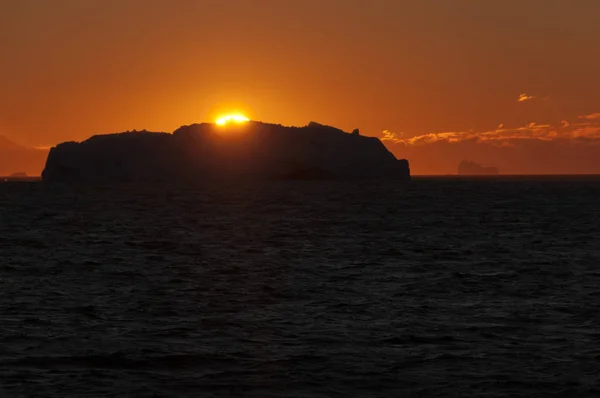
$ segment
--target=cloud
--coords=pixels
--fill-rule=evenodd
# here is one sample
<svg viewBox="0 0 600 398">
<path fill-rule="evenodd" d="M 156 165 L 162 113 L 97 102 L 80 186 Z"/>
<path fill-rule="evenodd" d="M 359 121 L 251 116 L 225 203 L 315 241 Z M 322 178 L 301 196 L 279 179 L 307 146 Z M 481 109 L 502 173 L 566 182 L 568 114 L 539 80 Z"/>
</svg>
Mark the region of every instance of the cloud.
<svg viewBox="0 0 600 398">
<path fill-rule="evenodd" d="M 397 143 L 402 143 L 408 145 L 414 145 L 431 144 L 440 141 L 444 141 L 452 143 L 462 141 L 460 140 L 469 139 L 469 133 L 457 132 L 440 132 L 438 133 L 431 133 L 420 135 L 410 138 L 402 140 L 397 140 L 396 144 Z"/>
<path fill-rule="evenodd" d="M 600 112 L 596 112 L 591 114 L 585 115 L 579 117 L 580 119 L 593 120 L 600 120 Z"/>
<path fill-rule="evenodd" d="M 517 100 L 519 102 L 523 102 L 531 100 L 536 98 L 535 96 L 524 94 L 526 93 L 521 93 L 523 94 L 520 94 Z"/>
<path fill-rule="evenodd" d="M 382 140 L 409 146 L 433 144 L 439 142 L 444 142 L 452 144 L 468 141 L 473 141 L 479 143 L 487 143 L 510 148 L 515 142 L 524 140 L 547 141 L 559 140 L 566 141 L 584 140 L 589 143 L 595 142 L 600 144 L 600 116 L 598 119 L 590 118 L 585 122 L 572 124 L 563 120 L 559 125 L 543 124 L 532 122 L 524 126 L 508 127 L 502 124 L 493 130 L 485 131 L 461 131 L 428 133 L 402 139 L 385 131 Z"/>
<path fill-rule="evenodd" d="M 402 137 L 403 133 L 395 133 L 388 130 L 384 130 L 382 131 L 381 140 L 384 141 L 389 141 L 395 143 L 396 143 L 403 141 L 398 137 Z"/>
<path fill-rule="evenodd" d="M 407 158 L 411 165 L 411 171 L 415 174 L 456 174 L 458 165 L 462 159 L 469 159 L 476 162 L 498 166 L 505 174 L 573 174 L 600 173 L 600 112 L 586 115 L 570 121 L 560 119 L 552 123 L 532 122 L 524 125 L 510 126 L 505 123 L 489 130 L 473 130 L 429 132 L 412 136 L 405 135 L 385 142 L 391 152 L 398 158 Z"/>
</svg>

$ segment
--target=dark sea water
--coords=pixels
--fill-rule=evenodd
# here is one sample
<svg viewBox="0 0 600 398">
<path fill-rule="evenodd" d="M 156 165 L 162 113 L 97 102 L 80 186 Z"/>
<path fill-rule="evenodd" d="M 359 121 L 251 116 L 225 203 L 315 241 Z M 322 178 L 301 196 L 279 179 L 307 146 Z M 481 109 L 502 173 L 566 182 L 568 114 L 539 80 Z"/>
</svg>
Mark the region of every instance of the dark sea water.
<svg viewBox="0 0 600 398">
<path fill-rule="evenodd" d="M 582 397 L 600 397 L 600 178 L 415 179 L 407 184 L 297 182 L 186 187 L 179 186 L 60 187 L 28 182 L 0 184 L 0 397 Z"/>
</svg>

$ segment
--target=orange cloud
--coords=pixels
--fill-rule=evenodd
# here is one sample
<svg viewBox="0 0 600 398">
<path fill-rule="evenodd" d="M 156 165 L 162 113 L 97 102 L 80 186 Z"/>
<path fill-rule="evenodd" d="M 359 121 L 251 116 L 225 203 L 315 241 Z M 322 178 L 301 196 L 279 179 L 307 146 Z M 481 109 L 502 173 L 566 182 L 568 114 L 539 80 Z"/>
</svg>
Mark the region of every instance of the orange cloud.
<svg viewBox="0 0 600 398">
<path fill-rule="evenodd" d="M 600 117 L 597 119 L 588 119 L 594 122 L 588 122 L 571 124 L 565 121 L 556 126 L 549 124 L 540 124 L 532 122 L 525 126 L 510 128 L 501 125 L 496 129 L 488 131 L 439 132 L 435 133 L 428 133 L 404 139 L 400 139 L 395 136 L 393 140 L 388 138 L 381 138 L 384 140 L 393 141 L 394 143 L 408 145 L 421 145 L 432 144 L 437 142 L 456 143 L 467 141 L 484 142 L 507 147 L 511 146 L 511 142 L 523 140 L 549 141 L 556 140 L 579 140 L 583 139 L 591 141 L 600 140 Z"/>
<path fill-rule="evenodd" d="M 399 158 L 407 158 L 411 163 L 411 171 L 415 174 L 455 174 L 459 163 L 466 158 L 479 163 L 493 165 L 499 168 L 502 174 L 579 174 L 600 173 L 600 159 L 598 155 L 600 148 L 600 119 L 588 118 L 581 118 L 579 122 L 558 121 L 554 123 L 530 123 L 522 126 L 512 127 L 501 125 L 489 131 L 459 131 L 426 133 L 410 137 L 403 137 L 393 142 L 386 142 L 392 152 Z"/>
<path fill-rule="evenodd" d="M 402 141 L 399 137 L 403 135 L 403 133 L 395 133 L 388 130 L 384 130 L 382 131 L 381 140 L 383 141 L 387 141 L 395 143 L 398 143 Z"/>
<path fill-rule="evenodd" d="M 534 96 L 528 95 L 524 93 L 523 93 L 521 94 L 520 94 L 517 100 L 519 102 L 523 102 L 537 98 Z"/>
<path fill-rule="evenodd" d="M 596 112 L 591 114 L 580 116 L 581 119 L 592 120 L 600 120 L 600 112 Z"/>
</svg>

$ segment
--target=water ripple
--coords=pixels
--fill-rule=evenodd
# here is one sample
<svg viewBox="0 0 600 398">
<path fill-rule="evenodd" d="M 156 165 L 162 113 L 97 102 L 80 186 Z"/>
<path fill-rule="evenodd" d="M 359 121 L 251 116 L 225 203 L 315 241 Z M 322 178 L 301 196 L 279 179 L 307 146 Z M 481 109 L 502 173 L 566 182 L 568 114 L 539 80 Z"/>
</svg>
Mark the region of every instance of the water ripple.
<svg viewBox="0 0 600 398">
<path fill-rule="evenodd" d="M 0 184 L 0 395 L 14 397 L 118 396 L 153 397 L 315 397 L 380 396 L 591 397 L 600 395 L 600 247 L 597 243 L 600 221 L 599 180 L 415 180 L 408 185 L 288 182 L 230 186 L 55 187 L 40 183 Z"/>
</svg>

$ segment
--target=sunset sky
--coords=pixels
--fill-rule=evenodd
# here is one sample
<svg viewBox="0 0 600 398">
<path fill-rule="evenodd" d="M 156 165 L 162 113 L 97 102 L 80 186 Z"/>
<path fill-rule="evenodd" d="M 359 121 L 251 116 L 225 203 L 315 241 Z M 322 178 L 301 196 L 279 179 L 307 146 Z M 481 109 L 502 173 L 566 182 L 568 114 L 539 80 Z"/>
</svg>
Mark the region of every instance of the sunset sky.
<svg viewBox="0 0 600 398">
<path fill-rule="evenodd" d="M 504 173 L 600 173 L 600 0 L 71 0 L 0 0 L 0 134 L 21 145 L 45 147 L 67 140 L 82 140 L 94 134 L 130 130 L 172 131 L 181 125 L 213 120 L 222 112 L 241 111 L 253 120 L 301 126 L 314 121 L 382 138 L 394 155 L 408 158 L 415 174 L 455 174 L 459 160 L 466 159 L 497 166 Z"/>
</svg>

